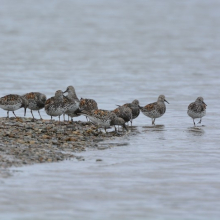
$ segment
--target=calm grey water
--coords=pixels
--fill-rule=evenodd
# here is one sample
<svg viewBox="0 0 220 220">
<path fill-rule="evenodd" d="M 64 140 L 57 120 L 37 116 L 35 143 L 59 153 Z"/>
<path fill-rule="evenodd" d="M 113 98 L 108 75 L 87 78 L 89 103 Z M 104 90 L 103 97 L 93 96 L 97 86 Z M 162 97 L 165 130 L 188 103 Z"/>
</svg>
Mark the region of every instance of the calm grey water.
<svg viewBox="0 0 220 220">
<path fill-rule="evenodd" d="M 142 114 L 134 121 L 132 130 L 124 137 L 99 145 L 109 147 L 105 150 L 90 149 L 77 155 L 84 156 L 85 161 L 72 160 L 58 163 L 37 165 L 10 169 L 11 177 L 0 179 L 0 219 L 32 220 L 45 219 L 195 219 L 220 219 L 220 123 L 219 119 L 220 57 L 220 2 L 216 0 L 187 0 L 182 2 L 173 0 L 141 1 L 112 1 L 96 0 L 68 1 L 0 0 L 0 92 L 1 96 L 11 93 L 23 94 L 32 91 L 40 91 L 51 97 L 57 89 L 65 90 L 68 85 L 73 85 L 79 97 L 94 98 L 102 109 L 114 109 L 116 104 L 122 104 L 138 98 L 142 106 L 155 101 L 160 94 L 164 94 L 170 103 L 164 116 L 156 121 L 157 127 L 150 127 L 151 120 Z M 186 114 L 188 104 L 199 96 L 203 96 L 207 105 L 207 113 L 201 126 L 194 128 L 192 121 Z M 17 116 L 23 116 L 23 110 L 17 110 Z M 5 117 L 7 112 L 0 110 L 0 116 Z M 43 110 L 42 117 L 49 118 Z M 78 120 L 86 120 L 82 116 Z M 102 158 L 101 162 L 95 161 Z"/>
</svg>

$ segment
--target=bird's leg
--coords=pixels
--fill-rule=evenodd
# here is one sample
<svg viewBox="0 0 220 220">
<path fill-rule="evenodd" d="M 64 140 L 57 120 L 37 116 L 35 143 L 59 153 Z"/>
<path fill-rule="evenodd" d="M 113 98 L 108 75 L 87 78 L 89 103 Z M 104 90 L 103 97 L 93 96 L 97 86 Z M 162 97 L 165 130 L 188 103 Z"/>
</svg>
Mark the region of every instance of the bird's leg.
<svg viewBox="0 0 220 220">
<path fill-rule="evenodd" d="M 59 117 L 59 125 L 61 126 L 60 118 L 60 114 L 58 117 Z M 64 121 L 64 123 L 65 123 L 65 122 Z"/>
<path fill-rule="evenodd" d="M 32 111 L 31 109 L 32 118 L 33 116 L 33 122 L 34 120 L 35 119 Z"/>
<path fill-rule="evenodd" d="M 152 118 L 152 125 L 156 125 L 155 124 L 154 121 L 155 123 L 155 118 Z"/>
<path fill-rule="evenodd" d="M 38 111 L 39 114 L 41 121 L 42 119 L 39 109 Z"/>
<path fill-rule="evenodd" d="M 7 111 L 7 118 L 9 118 L 9 111 Z"/>
<path fill-rule="evenodd" d="M 152 124 L 155 125 L 155 117 L 152 121 Z"/>
<path fill-rule="evenodd" d="M 200 118 L 200 121 L 196 124 L 200 124 L 202 122 L 202 118 Z"/>
<path fill-rule="evenodd" d="M 118 131 L 117 129 L 115 125 L 114 124 L 115 129 L 115 133 L 118 134 L 119 134 L 119 125 L 118 127 Z"/>
<path fill-rule="evenodd" d="M 17 117 L 14 112 L 13 110 L 13 114 L 16 116 L 14 117 Z"/>
<path fill-rule="evenodd" d="M 106 127 L 104 128 L 107 135 L 107 133 L 108 133 L 106 129 Z"/>
<path fill-rule="evenodd" d="M 63 120 L 65 123 L 65 114 L 63 114 Z M 59 117 L 60 117 L 60 116 L 59 115 Z"/>
<path fill-rule="evenodd" d="M 119 129 L 118 131 L 115 125 L 114 124 L 115 129 L 115 133 L 118 134 L 119 134 Z"/>
</svg>

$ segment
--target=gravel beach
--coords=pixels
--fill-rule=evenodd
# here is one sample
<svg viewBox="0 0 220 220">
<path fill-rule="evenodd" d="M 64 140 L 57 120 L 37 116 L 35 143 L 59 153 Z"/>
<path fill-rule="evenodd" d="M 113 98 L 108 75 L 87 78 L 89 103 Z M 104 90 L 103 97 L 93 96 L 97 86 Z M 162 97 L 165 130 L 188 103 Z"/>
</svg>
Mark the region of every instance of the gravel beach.
<svg viewBox="0 0 220 220">
<path fill-rule="evenodd" d="M 106 135 L 106 132 L 98 131 L 96 127 L 89 122 L 83 122 L 79 121 L 71 122 L 62 122 L 46 120 L 38 120 L 32 121 L 32 118 L 19 118 L 12 117 L 10 118 L 0 118 L 0 168 L 7 168 L 13 166 L 17 166 L 28 165 L 37 163 L 54 162 L 75 158 L 79 160 L 84 160 L 84 157 L 74 156 L 74 152 L 80 152 L 85 151 L 87 147 L 98 147 L 97 143 L 108 139 L 112 139 L 116 136 L 120 136 L 124 133 L 108 132 Z"/>
</svg>

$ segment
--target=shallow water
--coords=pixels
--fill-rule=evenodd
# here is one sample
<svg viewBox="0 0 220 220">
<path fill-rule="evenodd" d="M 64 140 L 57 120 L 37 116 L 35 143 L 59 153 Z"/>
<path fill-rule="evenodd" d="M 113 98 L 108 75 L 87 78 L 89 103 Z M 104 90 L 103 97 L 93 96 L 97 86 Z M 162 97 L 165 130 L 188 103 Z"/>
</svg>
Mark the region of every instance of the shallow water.
<svg viewBox="0 0 220 220">
<path fill-rule="evenodd" d="M 50 164 L 43 164 L 11 169 L 8 178 L 2 178 L 0 186 L 0 219 L 155 219 L 219 219 L 220 196 L 219 117 L 219 93 L 220 79 L 219 70 L 220 46 L 219 42 L 220 12 L 220 3 L 216 0 L 205 1 L 194 0 L 179 2 L 170 0 L 164 1 L 97 1 L 63 1 L 59 0 L 51 2 L 39 1 L 5 1 L 0 6 L 0 54 L 1 96 L 11 93 L 23 94 L 32 91 L 40 91 L 51 97 L 58 88 L 64 90 L 69 85 L 73 85 L 79 97 L 94 98 L 102 109 L 114 109 L 116 104 L 122 104 L 137 98 L 142 106 L 155 101 L 160 94 L 164 94 L 170 103 L 164 116 L 156 120 L 156 126 L 152 128 L 150 119 L 141 114 L 134 122 L 134 126 L 126 136 L 111 142 L 99 143 L 99 149 L 105 150 L 90 149 L 78 155 L 85 157 L 85 161 L 76 160 Z M 207 114 L 203 119 L 202 126 L 194 127 L 192 121 L 186 114 L 188 104 L 199 96 L 203 96 L 207 105 Z M 17 110 L 16 114 L 23 117 L 23 110 Z M 6 111 L 0 110 L 0 117 L 6 116 Z M 43 110 L 42 117 L 49 118 Z M 77 120 L 86 120 L 80 116 Z M 30 111 L 27 117 L 31 117 Z M 100 162 L 95 161 L 102 158 Z"/>
</svg>

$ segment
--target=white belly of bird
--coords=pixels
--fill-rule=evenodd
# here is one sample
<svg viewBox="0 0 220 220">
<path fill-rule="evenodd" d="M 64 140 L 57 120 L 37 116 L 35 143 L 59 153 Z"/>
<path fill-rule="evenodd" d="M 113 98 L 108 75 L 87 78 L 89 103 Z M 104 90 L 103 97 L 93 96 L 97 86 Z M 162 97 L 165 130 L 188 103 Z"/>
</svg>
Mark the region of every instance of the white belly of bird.
<svg viewBox="0 0 220 220">
<path fill-rule="evenodd" d="M 98 125 L 99 127 L 103 127 L 108 128 L 110 127 L 110 120 L 102 120 L 92 116 L 88 116 L 88 117 L 91 121 L 92 123 Z"/>
<path fill-rule="evenodd" d="M 39 110 L 39 107 L 35 104 L 37 103 L 29 102 L 28 107 L 30 109 L 35 110 Z"/>
<path fill-rule="evenodd" d="M 158 118 L 162 116 L 164 114 L 160 114 L 158 111 L 154 110 L 153 111 L 147 112 L 141 112 L 146 116 L 147 116 L 151 118 Z"/>
<path fill-rule="evenodd" d="M 74 112 L 79 108 L 79 106 L 77 103 L 76 105 L 72 105 L 68 107 L 68 108 L 65 112 L 67 115 L 72 116 L 72 115 L 75 116 Z"/>
<path fill-rule="evenodd" d="M 21 108 L 21 103 L 16 103 L 18 104 L 8 105 L 0 105 L 0 109 L 1 108 L 8 111 L 14 111 L 20 108 Z"/>
<path fill-rule="evenodd" d="M 197 118 L 201 118 L 205 116 L 206 115 L 206 111 L 198 112 L 196 112 L 189 110 L 187 112 L 190 117 L 194 119 Z"/>
<path fill-rule="evenodd" d="M 59 116 L 63 114 L 64 113 L 64 109 L 60 107 L 59 107 L 55 109 L 50 110 L 52 109 L 48 110 L 50 111 L 46 111 L 48 115 L 53 116 Z"/>
</svg>

